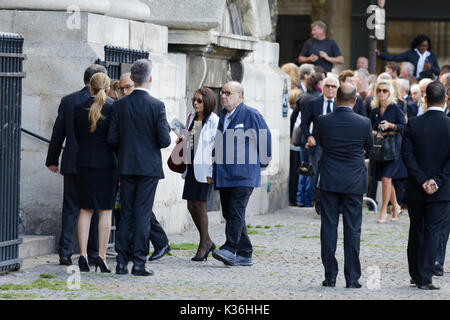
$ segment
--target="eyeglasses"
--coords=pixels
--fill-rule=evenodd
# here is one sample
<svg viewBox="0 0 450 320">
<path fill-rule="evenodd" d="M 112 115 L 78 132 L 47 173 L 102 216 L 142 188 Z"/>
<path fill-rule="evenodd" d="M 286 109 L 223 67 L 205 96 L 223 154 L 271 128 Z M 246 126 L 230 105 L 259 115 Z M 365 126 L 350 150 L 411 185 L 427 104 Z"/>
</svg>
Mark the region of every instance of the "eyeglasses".
<svg viewBox="0 0 450 320">
<path fill-rule="evenodd" d="M 390 91 L 387 89 L 377 89 L 376 92 L 378 93 L 382 92 L 383 93 L 387 93 Z"/>
<path fill-rule="evenodd" d="M 338 87 L 336 85 L 326 84 L 325 87 L 329 88 L 333 88 L 334 89 Z"/>
<path fill-rule="evenodd" d="M 225 95 L 225 96 L 229 97 L 231 95 L 236 93 L 240 93 L 238 92 L 225 91 L 221 90 L 219 94 L 220 94 L 221 97 L 224 93 Z"/>
<path fill-rule="evenodd" d="M 127 85 L 124 87 L 119 87 L 119 88 L 121 91 L 128 90 L 134 87 L 134 85 Z"/>
<path fill-rule="evenodd" d="M 200 104 L 204 102 L 203 101 L 202 99 L 197 99 L 193 98 L 192 101 L 194 104 L 196 102 Z"/>
</svg>

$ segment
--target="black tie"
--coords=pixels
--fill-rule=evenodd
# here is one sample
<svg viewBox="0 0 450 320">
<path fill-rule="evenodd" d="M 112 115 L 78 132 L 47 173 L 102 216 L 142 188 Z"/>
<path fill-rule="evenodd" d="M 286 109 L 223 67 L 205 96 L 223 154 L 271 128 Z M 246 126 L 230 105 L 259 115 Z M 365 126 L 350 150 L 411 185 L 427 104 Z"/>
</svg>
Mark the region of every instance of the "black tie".
<svg viewBox="0 0 450 320">
<path fill-rule="evenodd" d="M 329 113 L 332 112 L 331 108 L 331 104 L 333 101 L 332 100 L 328 100 L 327 103 L 327 111 L 325 112 Z"/>
</svg>

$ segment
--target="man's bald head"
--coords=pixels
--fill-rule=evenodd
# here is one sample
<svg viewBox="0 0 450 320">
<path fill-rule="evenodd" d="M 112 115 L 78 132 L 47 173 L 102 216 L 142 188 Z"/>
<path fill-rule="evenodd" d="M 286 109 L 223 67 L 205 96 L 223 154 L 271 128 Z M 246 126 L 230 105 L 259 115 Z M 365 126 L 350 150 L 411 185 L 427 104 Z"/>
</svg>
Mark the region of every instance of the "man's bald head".
<svg viewBox="0 0 450 320">
<path fill-rule="evenodd" d="M 339 88 L 337 92 L 336 100 L 337 106 L 350 106 L 352 109 L 356 101 L 356 93 L 357 91 L 355 86 L 349 83 L 343 83 Z"/>
<path fill-rule="evenodd" d="M 220 97 L 220 101 L 223 108 L 230 112 L 236 108 L 243 101 L 244 91 L 242 84 L 236 81 L 230 81 L 224 85 L 221 91 Z"/>
</svg>

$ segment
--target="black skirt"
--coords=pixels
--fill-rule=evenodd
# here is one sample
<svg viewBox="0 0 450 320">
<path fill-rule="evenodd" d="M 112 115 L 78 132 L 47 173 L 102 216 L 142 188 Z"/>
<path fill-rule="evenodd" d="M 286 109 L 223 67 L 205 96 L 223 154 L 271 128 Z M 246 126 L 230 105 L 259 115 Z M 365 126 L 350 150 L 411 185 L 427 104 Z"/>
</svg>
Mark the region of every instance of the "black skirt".
<svg viewBox="0 0 450 320">
<path fill-rule="evenodd" d="M 77 186 L 79 196 L 80 206 L 81 209 L 110 210 L 113 208 L 117 183 L 116 168 L 92 168 L 78 167 Z"/>
<path fill-rule="evenodd" d="M 206 202 L 207 198 L 212 186 L 212 184 L 198 182 L 195 177 L 194 172 L 193 165 L 188 163 L 187 168 L 187 175 L 186 173 L 184 188 L 182 198 L 185 200 L 201 201 Z"/>
</svg>

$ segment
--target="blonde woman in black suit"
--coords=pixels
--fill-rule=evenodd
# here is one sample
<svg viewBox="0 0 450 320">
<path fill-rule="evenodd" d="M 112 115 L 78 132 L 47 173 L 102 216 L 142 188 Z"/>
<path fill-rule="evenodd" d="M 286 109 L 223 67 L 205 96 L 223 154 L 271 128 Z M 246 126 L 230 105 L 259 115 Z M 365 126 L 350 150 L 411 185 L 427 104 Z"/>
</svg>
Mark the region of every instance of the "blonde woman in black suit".
<svg viewBox="0 0 450 320">
<path fill-rule="evenodd" d="M 91 98 L 85 102 L 76 106 L 74 113 L 75 134 L 79 147 L 77 160 L 78 170 L 77 184 L 81 209 L 78 221 L 78 234 L 80 251 L 79 266 L 81 271 L 89 272 L 86 250 L 91 218 L 95 208 L 99 213 L 98 233 L 99 255 L 94 260 L 96 268 L 100 266 L 101 272 L 110 272 L 106 263 L 106 253 L 110 234 L 112 210 L 115 192 L 117 159 L 113 148 L 108 145 L 106 140 L 113 100 L 107 97 L 110 86 L 110 78 L 105 74 L 97 73 L 91 78 L 90 83 Z"/>
</svg>

